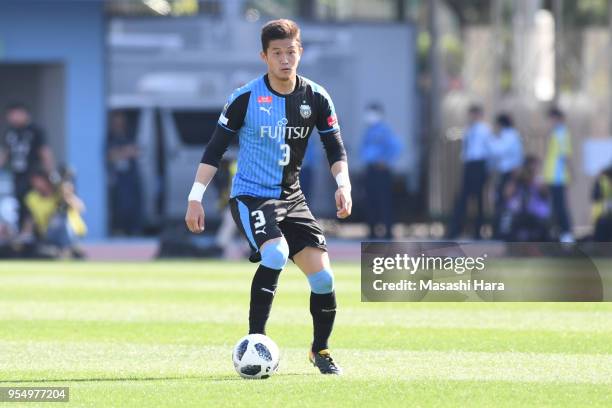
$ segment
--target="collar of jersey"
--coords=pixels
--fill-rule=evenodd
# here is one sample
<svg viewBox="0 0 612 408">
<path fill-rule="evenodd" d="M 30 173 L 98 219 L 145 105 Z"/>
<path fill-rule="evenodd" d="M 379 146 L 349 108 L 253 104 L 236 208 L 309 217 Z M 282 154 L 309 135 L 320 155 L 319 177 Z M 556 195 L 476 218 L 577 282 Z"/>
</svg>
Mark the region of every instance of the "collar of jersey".
<svg viewBox="0 0 612 408">
<path fill-rule="evenodd" d="M 301 80 L 300 76 L 296 75 L 296 82 L 294 90 L 291 93 L 287 94 L 282 94 L 277 92 L 273 89 L 272 88 L 269 82 L 268 75 L 269 74 L 265 74 L 264 77 L 264 81 L 266 86 L 269 91 L 275 95 L 283 98 L 295 94 L 300 87 L 301 81 Z"/>
</svg>

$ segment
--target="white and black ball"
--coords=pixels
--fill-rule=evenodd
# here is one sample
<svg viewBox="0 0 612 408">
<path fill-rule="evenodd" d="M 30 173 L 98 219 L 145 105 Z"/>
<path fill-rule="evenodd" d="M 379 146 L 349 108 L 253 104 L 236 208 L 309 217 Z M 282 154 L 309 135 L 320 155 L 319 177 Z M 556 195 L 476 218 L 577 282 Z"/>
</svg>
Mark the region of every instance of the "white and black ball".
<svg viewBox="0 0 612 408">
<path fill-rule="evenodd" d="M 276 344 L 267 336 L 260 334 L 249 334 L 239 340 L 233 350 L 232 358 L 234 366 L 238 374 L 243 378 L 256 379 L 264 379 L 270 377 L 277 370 L 279 363 L 279 350 Z"/>
</svg>

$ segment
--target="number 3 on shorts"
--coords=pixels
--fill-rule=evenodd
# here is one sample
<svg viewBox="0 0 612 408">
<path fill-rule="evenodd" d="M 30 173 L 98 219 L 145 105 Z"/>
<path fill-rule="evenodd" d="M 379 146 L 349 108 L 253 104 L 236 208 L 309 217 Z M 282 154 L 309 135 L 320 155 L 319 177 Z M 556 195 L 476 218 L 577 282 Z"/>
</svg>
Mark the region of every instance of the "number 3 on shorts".
<svg viewBox="0 0 612 408">
<path fill-rule="evenodd" d="M 288 144 L 281 144 L 280 147 L 283 154 L 283 157 L 278 161 L 278 165 L 285 166 L 289 163 L 290 159 L 290 148 Z"/>
<path fill-rule="evenodd" d="M 251 213 L 251 215 L 254 219 L 254 228 L 257 229 L 265 225 L 265 219 L 263 211 L 260 210 L 256 210 Z"/>
</svg>

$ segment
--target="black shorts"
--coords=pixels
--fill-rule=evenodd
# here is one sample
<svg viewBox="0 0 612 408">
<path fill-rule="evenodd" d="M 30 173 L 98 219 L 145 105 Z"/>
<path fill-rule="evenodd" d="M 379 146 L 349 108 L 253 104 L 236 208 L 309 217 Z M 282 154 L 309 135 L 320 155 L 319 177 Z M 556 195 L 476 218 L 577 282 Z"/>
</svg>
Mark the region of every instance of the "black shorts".
<svg viewBox="0 0 612 408">
<path fill-rule="evenodd" d="M 257 253 L 262 244 L 271 239 L 284 237 L 288 244 L 290 258 L 306 247 L 319 248 L 327 252 L 326 242 L 322 229 L 311 213 L 303 195 L 291 200 L 283 200 L 271 198 L 258 198 L 244 195 L 230 198 L 230 207 L 233 218 L 240 230 L 247 239 L 252 250 Z"/>
</svg>

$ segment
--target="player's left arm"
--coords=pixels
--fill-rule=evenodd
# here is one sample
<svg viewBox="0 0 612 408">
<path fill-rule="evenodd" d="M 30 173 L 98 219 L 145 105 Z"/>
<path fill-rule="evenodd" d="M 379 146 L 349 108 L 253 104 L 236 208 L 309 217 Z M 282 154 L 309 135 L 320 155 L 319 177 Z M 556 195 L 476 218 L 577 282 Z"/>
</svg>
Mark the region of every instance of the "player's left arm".
<svg viewBox="0 0 612 408">
<path fill-rule="evenodd" d="M 335 199 L 337 210 L 337 217 L 343 219 L 348 217 L 351 213 L 352 209 L 351 186 L 348 168 L 346 151 L 342 139 L 333 103 L 326 91 L 322 90 L 319 94 L 319 113 L 317 123 L 318 128 L 331 170 L 333 176 L 337 182 L 338 188 L 335 193 Z"/>
<path fill-rule="evenodd" d="M 352 213 L 352 206 L 351 187 L 347 162 L 341 160 L 334 163 L 331 167 L 332 174 L 336 180 L 338 187 L 335 193 L 335 199 L 337 211 L 337 217 L 341 219 L 347 218 Z"/>
</svg>

